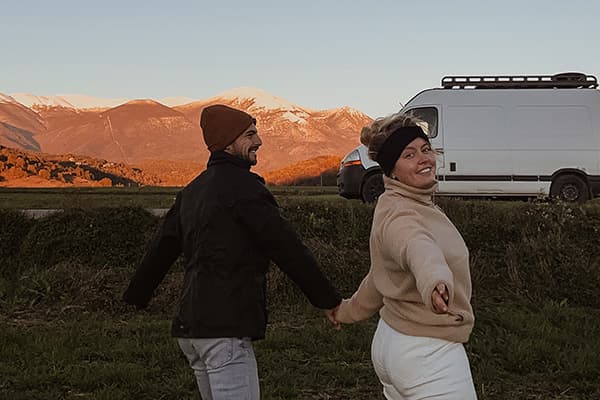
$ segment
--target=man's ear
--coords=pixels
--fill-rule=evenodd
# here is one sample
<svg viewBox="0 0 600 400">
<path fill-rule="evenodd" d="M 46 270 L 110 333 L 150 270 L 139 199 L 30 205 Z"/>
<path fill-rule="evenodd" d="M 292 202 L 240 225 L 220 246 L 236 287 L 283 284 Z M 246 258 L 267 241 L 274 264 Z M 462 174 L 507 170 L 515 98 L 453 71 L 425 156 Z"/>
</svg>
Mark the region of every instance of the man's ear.
<svg viewBox="0 0 600 400">
<path fill-rule="evenodd" d="M 236 140 L 222 150 L 230 154 L 235 154 L 234 144 L 237 140 L 237 137 Z"/>
</svg>

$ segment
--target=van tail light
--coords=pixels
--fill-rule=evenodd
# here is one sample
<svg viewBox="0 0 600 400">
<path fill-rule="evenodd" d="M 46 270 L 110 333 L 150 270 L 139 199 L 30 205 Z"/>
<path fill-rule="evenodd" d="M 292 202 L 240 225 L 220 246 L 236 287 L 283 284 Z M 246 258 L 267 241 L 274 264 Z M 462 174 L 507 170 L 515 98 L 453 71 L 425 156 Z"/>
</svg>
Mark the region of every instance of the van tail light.
<svg viewBox="0 0 600 400">
<path fill-rule="evenodd" d="M 341 163 L 341 168 L 357 165 L 361 165 L 360 156 L 357 150 L 354 150 L 349 153 L 344 158 Z"/>
<path fill-rule="evenodd" d="M 343 164 L 344 167 L 347 167 L 357 165 L 361 165 L 361 161 L 359 160 L 352 160 L 350 161 L 345 161 Z"/>
</svg>

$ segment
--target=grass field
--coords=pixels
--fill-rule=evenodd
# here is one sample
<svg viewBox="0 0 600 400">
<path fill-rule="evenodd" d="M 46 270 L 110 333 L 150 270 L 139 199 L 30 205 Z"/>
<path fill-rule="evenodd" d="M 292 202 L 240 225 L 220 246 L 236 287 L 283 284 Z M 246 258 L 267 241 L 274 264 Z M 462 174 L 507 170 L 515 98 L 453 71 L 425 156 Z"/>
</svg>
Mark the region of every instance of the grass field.
<svg viewBox="0 0 600 400">
<path fill-rule="evenodd" d="M 65 189 L 59 188 L 0 188 L 0 209 L 53 209 L 107 207 L 125 207 L 123 206 L 150 208 L 168 208 L 173 204 L 176 194 L 182 188 L 174 187 L 143 187 L 139 188 L 69 188 Z M 297 197 L 310 196 L 317 196 L 330 199 L 343 199 L 337 195 L 337 188 L 332 186 L 310 186 L 304 187 L 274 186 L 269 188 L 275 196 Z"/>
<path fill-rule="evenodd" d="M 155 221 L 141 210 L 111 210 L 88 210 L 29 223 L 7 214 L 0 231 L 0 354 L 0 400 L 61 399 L 199 399 L 190 367 L 170 336 L 170 322 L 182 275 L 180 262 L 171 269 L 148 310 L 136 311 L 119 300 Z M 487 400 L 514 399 L 600 399 L 600 304 L 595 298 L 598 272 L 600 217 L 596 201 L 579 210 L 559 206 L 501 202 L 446 202 L 445 209 L 450 211 L 471 249 L 476 324 L 467 349 L 479 398 Z M 332 329 L 318 310 L 313 309 L 281 273 L 271 273 L 269 291 L 271 316 L 266 339 L 255 343 L 263 399 L 384 399 L 370 361 L 370 343 L 377 318 L 336 331 Z M 368 216 L 371 209 L 357 201 L 349 202 L 336 196 L 333 188 L 273 188 L 294 223 L 344 296 L 350 295 L 368 268 Z M 177 189 L 139 189 L 47 190 L 1 190 L 0 197 L 7 208 L 28 208 L 26 204 L 38 204 L 40 208 L 56 208 L 48 203 L 64 198 L 63 204 L 78 208 L 133 205 L 124 199 L 144 199 L 145 207 L 160 207 L 156 200 L 172 202 Z"/>
<path fill-rule="evenodd" d="M 75 208 L 118 207 L 168 208 L 173 204 L 176 194 L 182 188 L 176 187 L 142 187 L 136 188 L 116 187 L 114 188 L 0 188 L 0 209 L 56 209 Z M 310 197 L 315 197 L 321 200 L 346 202 L 347 200 L 339 196 L 337 187 L 333 186 L 270 186 L 269 188 L 276 198 L 294 198 L 298 199 Z M 600 198 L 585 203 L 589 206 L 600 205 Z M 498 199 L 498 203 L 503 203 L 503 199 Z M 481 201 L 489 201 L 482 197 Z"/>
<path fill-rule="evenodd" d="M 131 310 L 117 312 L 89 311 L 74 304 L 56 309 L 39 309 L 32 314 L 15 311 L 2 316 L 0 334 L 0 377 L 0 398 L 7 400 L 58 399 L 199 399 L 191 371 L 169 333 L 170 317 L 155 311 L 135 312 Z M 479 399 L 598 399 L 600 395 L 598 376 L 600 365 L 597 355 L 600 351 L 600 312 L 550 302 L 536 305 L 532 304 L 486 302 L 476 305 L 477 323 L 473 336 L 467 347 Z M 263 399 L 382 399 L 380 387 L 371 367 L 369 348 L 376 319 L 334 331 L 318 312 L 302 303 L 273 308 L 267 339 L 255 343 Z"/>
</svg>

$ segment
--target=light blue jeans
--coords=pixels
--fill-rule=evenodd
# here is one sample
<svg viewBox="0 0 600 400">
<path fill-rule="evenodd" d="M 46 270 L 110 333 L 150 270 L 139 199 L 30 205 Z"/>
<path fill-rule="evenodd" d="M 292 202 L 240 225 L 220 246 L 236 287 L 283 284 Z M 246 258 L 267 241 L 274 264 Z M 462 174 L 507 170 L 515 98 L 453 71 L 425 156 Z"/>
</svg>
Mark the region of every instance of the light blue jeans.
<svg viewBox="0 0 600 400">
<path fill-rule="evenodd" d="M 251 340 L 247 338 L 211 338 L 207 339 L 201 338 L 177 338 L 179 346 L 187 358 L 191 367 L 194 371 L 198 387 L 203 400 L 260 400 L 259 384 L 257 366 Z"/>
</svg>

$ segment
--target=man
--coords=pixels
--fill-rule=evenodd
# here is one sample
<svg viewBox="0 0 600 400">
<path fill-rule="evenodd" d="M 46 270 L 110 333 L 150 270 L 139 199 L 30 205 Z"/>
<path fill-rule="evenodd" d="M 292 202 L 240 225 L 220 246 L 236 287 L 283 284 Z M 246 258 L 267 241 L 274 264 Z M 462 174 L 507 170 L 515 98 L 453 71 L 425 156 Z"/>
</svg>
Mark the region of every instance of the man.
<svg viewBox="0 0 600 400">
<path fill-rule="evenodd" d="M 313 305 L 323 310 L 332 323 L 336 324 L 333 314 L 342 299 L 321 271 L 314 256 L 280 215 L 276 201 L 264 185 L 264 180 L 249 169 L 257 163 L 257 152 L 262 143 L 257 133 L 256 120 L 247 113 L 222 105 L 212 105 L 203 110 L 200 123 L 205 141 L 211 153 L 207 169 L 180 192 L 124 294 L 124 301 L 144 308 L 174 261 L 183 253 L 185 260 L 185 274 L 179 306 L 172 327 L 172 332 L 194 371 L 203 400 L 238 399 L 260 399 L 258 373 L 251 340 L 264 339 L 267 321 L 266 300 L 266 273 L 271 260 L 298 285 Z"/>
</svg>

